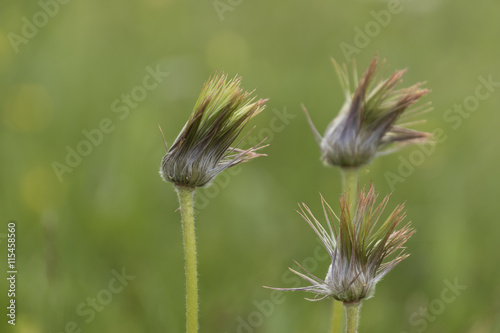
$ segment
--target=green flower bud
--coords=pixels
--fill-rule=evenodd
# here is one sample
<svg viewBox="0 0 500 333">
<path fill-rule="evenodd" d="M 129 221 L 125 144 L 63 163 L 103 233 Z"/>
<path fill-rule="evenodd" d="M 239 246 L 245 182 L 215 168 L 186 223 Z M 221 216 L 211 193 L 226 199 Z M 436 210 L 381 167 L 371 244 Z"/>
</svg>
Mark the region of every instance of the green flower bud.
<svg viewBox="0 0 500 333">
<path fill-rule="evenodd" d="M 372 61 L 368 69 L 358 81 L 354 69 L 354 80 L 355 90 L 353 95 L 350 88 L 349 76 L 345 65 L 341 67 L 332 59 L 335 68 L 344 91 L 346 100 L 338 115 L 328 126 L 323 137 L 318 132 L 304 106 L 303 107 L 312 130 L 322 152 L 322 158 L 326 164 L 343 168 L 357 168 L 370 163 L 375 157 L 392 152 L 406 145 L 425 141 L 430 138 L 430 134 L 409 129 L 405 127 L 416 123 L 402 123 L 411 118 L 417 116 L 430 110 L 428 103 L 419 108 L 408 109 L 430 90 L 420 88 L 423 83 L 418 83 L 408 88 L 396 89 L 396 86 L 400 83 L 405 70 L 397 70 L 387 79 L 379 78 L 377 66 L 378 60 L 376 56 Z"/>
<path fill-rule="evenodd" d="M 245 150 L 230 147 L 233 143 L 249 120 L 263 110 L 267 99 L 260 99 L 256 101 L 254 97 L 250 97 L 251 93 L 244 91 L 240 88 L 241 78 L 237 76 L 229 81 L 226 74 L 219 74 L 208 80 L 204 86 L 190 118 L 162 160 L 160 174 L 164 180 L 181 186 L 192 187 L 202 187 L 210 183 L 219 173 L 228 168 L 259 156 L 265 156 L 255 152 L 264 147 L 260 144 Z"/>
<path fill-rule="evenodd" d="M 299 213 L 311 227 L 321 240 L 330 256 L 332 261 L 325 279 L 320 279 L 304 269 L 305 274 L 289 269 L 294 273 L 310 283 L 310 286 L 295 288 L 271 288 L 281 290 L 294 291 L 298 290 L 310 292 L 315 294 L 314 300 L 332 298 L 345 303 L 356 303 L 373 296 L 376 284 L 395 266 L 410 255 L 404 253 L 404 245 L 414 232 L 408 223 L 398 230 L 397 228 L 405 218 L 404 205 L 398 205 L 381 226 L 376 227 L 390 196 L 386 196 L 378 206 L 374 205 L 378 196 L 371 184 L 368 192 L 361 190 L 355 210 L 344 193 L 340 198 L 340 217 L 338 217 L 322 196 L 323 211 L 328 225 L 327 229 L 317 220 L 307 205 L 302 204 Z"/>
</svg>

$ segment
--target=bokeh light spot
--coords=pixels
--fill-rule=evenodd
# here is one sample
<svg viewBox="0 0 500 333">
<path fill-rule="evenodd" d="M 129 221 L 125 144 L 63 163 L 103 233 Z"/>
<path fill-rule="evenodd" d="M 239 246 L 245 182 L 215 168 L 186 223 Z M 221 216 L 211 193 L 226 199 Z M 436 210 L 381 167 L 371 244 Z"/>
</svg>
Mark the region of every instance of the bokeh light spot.
<svg viewBox="0 0 500 333">
<path fill-rule="evenodd" d="M 21 195 L 24 202 L 28 207 L 39 213 L 41 213 L 47 209 L 52 208 L 59 203 L 65 188 L 62 184 L 58 182 L 49 165 L 47 166 L 38 165 L 29 170 L 23 177 L 21 187 Z"/>
<path fill-rule="evenodd" d="M 51 99 L 47 91 L 43 86 L 31 84 L 23 84 L 12 88 L 8 94 L 5 102 L 4 109 L 3 120 L 8 126 L 17 131 L 26 132 L 34 132 L 43 129 L 49 122 L 53 114 Z"/>
</svg>

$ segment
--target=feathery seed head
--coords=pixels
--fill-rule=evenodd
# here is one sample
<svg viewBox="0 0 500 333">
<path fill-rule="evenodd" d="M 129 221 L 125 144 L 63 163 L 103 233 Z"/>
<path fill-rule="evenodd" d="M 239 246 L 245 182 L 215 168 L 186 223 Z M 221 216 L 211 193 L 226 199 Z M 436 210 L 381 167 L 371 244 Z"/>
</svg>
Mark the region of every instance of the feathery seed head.
<svg viewBox="0 0 500 333">
<path fill-rule="evenodd" d="M 221 73 L 216 75 L 208 80 L 203 87 L 192 114 L 177 138 L 162 160 L 160 174 L 165 181 L 172 182 L 177 185 L 189 187 L 199 187 L 206 186 L 217 174 L 230 167 L 257 157 L 266 155 L 255 152 L 265 146 L 260 144 L 245 150 L 234 147 L 230 147 L 236 139 L 248 121 L 263 110 L 267 99 L 260 99 L 255 102 L 255 97 L 251 97 L 251 93 L 240 88 L 241 77 L 237 76 L 228 81 L 226 74 Z"/>
<path fill-rule="evenodd" d="M 405 128 L 420 122 L 406 122 L 411 118 L 418 116 L 431 110 L 429 103 L 413 109 L 408 109 L 430 90 L 421 88 L 423 83 L 418 83 L 407 88 L 396 89 L 402 80 L 405 70 L 397 70 L 388 78 L 380 78 L 380 70 L 377 57 L 375 57 L 367 70 L 358 81 L 356 69 L 354 64 L 353 77 L 355 91 L 351 94 L 351 85 L 346 65 L 340 66 L 333 58 L 332 61 L 345 94 L 345 102 L 338 115 L 328 126 L 323 137 L 318 132 L 304 106 L 303 107 L 314 135 L 322 151 L 322 158 L 326 164 L 347 168 L 356 168 L 370 163 L 376 156 L 388 154 L 406 145 L 425 141 L 430 138 L 431 134 Z M 381 66 L 385 65 L 385 59 Z"/>
<path fill-rule="evenodd" d="M 377 194 L 371 184 L 369 190 L 360 193 L 356 209 L 352 212 L 352 206 L 346 194 L 340 196 L 340 217 L 338 217 L 323 197 L 321 198 L 324 213 L 327 224 L 327 230 L 316 218 L 307 205 L 301 204 L 299 213 L 311 227 L 321 240 L 329 254 L 332 261 L 325 279 L 320 279 L 301 267 L 306 273 L 301 273 L 290 268 L 291 271 L 309 282 L 310 286 L 295 288 L 271 288 L 281 290 L 300 290 L 315 293 L 315 300 L 331 298 L 347 303 L 355 303 L 373 296 L 376 284 L 395 266 L 410 255 L 404 253 L 404 245 L 414 232 L 409 223 L 397 229 L 405 217 L 404 205 L 397 206 L 383 223 L 379 227 L 377 224 L 387 204 L 389 196 L 385 197 L 380 204 L 376 205 Z M 393 259 L 388 259 L 394 254 Z"/>
</svg>

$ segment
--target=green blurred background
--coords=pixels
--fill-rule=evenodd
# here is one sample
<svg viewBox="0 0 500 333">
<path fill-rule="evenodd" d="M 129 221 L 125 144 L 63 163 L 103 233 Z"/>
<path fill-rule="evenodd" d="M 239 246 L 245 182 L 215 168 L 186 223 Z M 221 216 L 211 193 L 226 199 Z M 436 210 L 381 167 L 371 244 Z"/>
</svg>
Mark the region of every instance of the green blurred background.
<svg viewBox="0 0 500 333">
<path fill-rule="evenodd" d="M 1 228 L 0 331 L 29 333 L 92 332 L 184 332 L 184 281 L 182 239 L 177 200 L 171 184 L 160 181 L 158 170 L 164 147 L 157 125 L 161 124 L 168 143 L 172 142 L 189 116 L 204 81 L 217 70 L 242 75 L 244 87 L 270 99 L 267 110 L 252 121 L 252 139 L 268 136 L 267 155 L 219 176 L 212 187 L 197 192 L 197 227 L 199 260 L 201 332 L 328 332 L 330 301 L 306 302 L 303 293 L 289 293 L 270 305 L 271 292 L 262 285 L 293 287 L 296 281 L 284 274 L 295 258 L 320 276 L 325 274 L 328 261 L 312 259 L 319 242 L 294 210 L 302 200 L 320 215 L 320 191 L 336 208 L 341 186 L 339 171 L 321 165 L 318 150 L 299 105 L 305 103 L 321 132 L 343 104 L 342 94 L 329 58 L 348 61 L 340 45 L 351 45 L 361 72 L 376 53 L 387 58 L 391 70 L 408 67 L 404 86 L 425 80 L 432 93 L 423 100 L 433 102 L 434 110 L 419 130 L 444 132 L 443 139 L 429 151 L 415 146 L 376 161 L 362 172 L 361 182 L 367 185 L 371 179 L 382 195 L 394 191 L 388 208 L 407 200 L 408 217 L 418 231 L 407 245 L 411 255 L 380 283 L 374 298 L 364 303 L 359 332 L 500 332 L 500 223 L 495 211 L 499 195 L 498 157 L 499 85 L 481 86 L 481 78 L 500 83 L 498 36 L 500 1 L 415 0 L 402 2 L 399 6 L 382 1 L 180 1 L 176 0 L 106 1 L 37 1 L 2 0 L 0 7 L 0 70 Z M 7 222 L 17 220 L 17 325 L 7 325 L 6 240 Z M 67 147 L 74 149 L 86 139 L 83 132 L 98 128 L 103 119 L 109 119 L 108 132 L 90 148 L 91 152 L 58 179 L 52 163 L 66 164 Z M 115 295 L 107 291 L 114 272 L 135 277 Z M 447 304 L 441 299 L 448 280 L 468 287 Z M 153 90 L 141 89 L 149 71 L 158 69 L 167 74 Z M 91 309 L 85 302 L 97 296 L 106 302 L 93 316 L 76 312 Z M 126 107 L 121 97 L 132 92 L 141 100 Z M 394 11 L 377 23 L 374 13 Z M 390 185 L 387 174 L 405 176 Z M 411 159 L 414 171 L 400 166 Z M 31 31 L 26 22 L 39 22 Z M 112 104 L 123 109 L 115 113 Z M 367 38 L 360 35 L 368 28 Z"/>
</svg>

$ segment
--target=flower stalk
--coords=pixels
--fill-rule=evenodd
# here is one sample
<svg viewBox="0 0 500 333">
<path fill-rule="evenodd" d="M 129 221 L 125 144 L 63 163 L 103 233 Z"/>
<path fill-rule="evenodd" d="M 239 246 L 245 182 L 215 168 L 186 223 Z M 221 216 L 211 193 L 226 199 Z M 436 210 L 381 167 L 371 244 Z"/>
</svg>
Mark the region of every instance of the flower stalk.
<svg viewBox="0 0 500 333">
<path fill-rule="evenodd" d="M 359 168 L 341 168 L 343 192 L 348 196 L 348 201 L 354 210 L 356 202 L 358 182 Z M 333 309 L 332 314 L 331 333 L 340 333 L 342 329 L 342 323 L 344 316 L 344 308 L 341 303 L 341 302 L 334 299 L 332 302 Z"/>
<path fill-rule="evenodd" d="M 196 246 L 195 227 L 193 201 L 193 196 L 195 191 L 194 187 L 175 186 L 179 199 L 182 223 L 185 258 L 186 290 L 186 333 L 194 333 L 198 332 L 198 291 L 197 268 L 197 257 Z"/>
<path fill-rule="evenodd" d="M 358 322 L 359 316 L 359 311 L 361 304 L 360 302 L 356 302 L 354 303 L 344 303 L 345 310 L 346 314 L 346 333 L 357 333 Z"/>
<path fill-rule="evenodd" d="M 160 174 L 163 180 L 174 184 L 178 196 L 182 221 L 184 251 L 185 256 L 186 290 L 186 333 L 198 333 L 198 294 L 197 261 L 193 198 L 196 188 L 208 186 L 217 175 L 228 168 L 264 155 L 255 151 L 265 147 L 261 143 L 245 150 L 237 148 L 241 141 L 232 146 L 250 119 L 262 111 L 265 107 L 266 98 L 255 100 L 251 92 L 244 91 L 240 86 L 241 77 L 237 76 L 229 80 L 225 74 L 221 73 L 210 78 L 204 85 L 190 117 L 169 149 L 164 138 L 166 153 L 162 159 L 160 169 Z"/>
<path fill-rule="evenodd" d="M 341 171 L 342 175 L 342 179 L 343 193 L 347 193 L 348 197 L 348 201 L 350 205 L 355 205 L 357 196 L 358 181 L 359 169 L 357 168 L 342 168 Z"/>
</svg>

